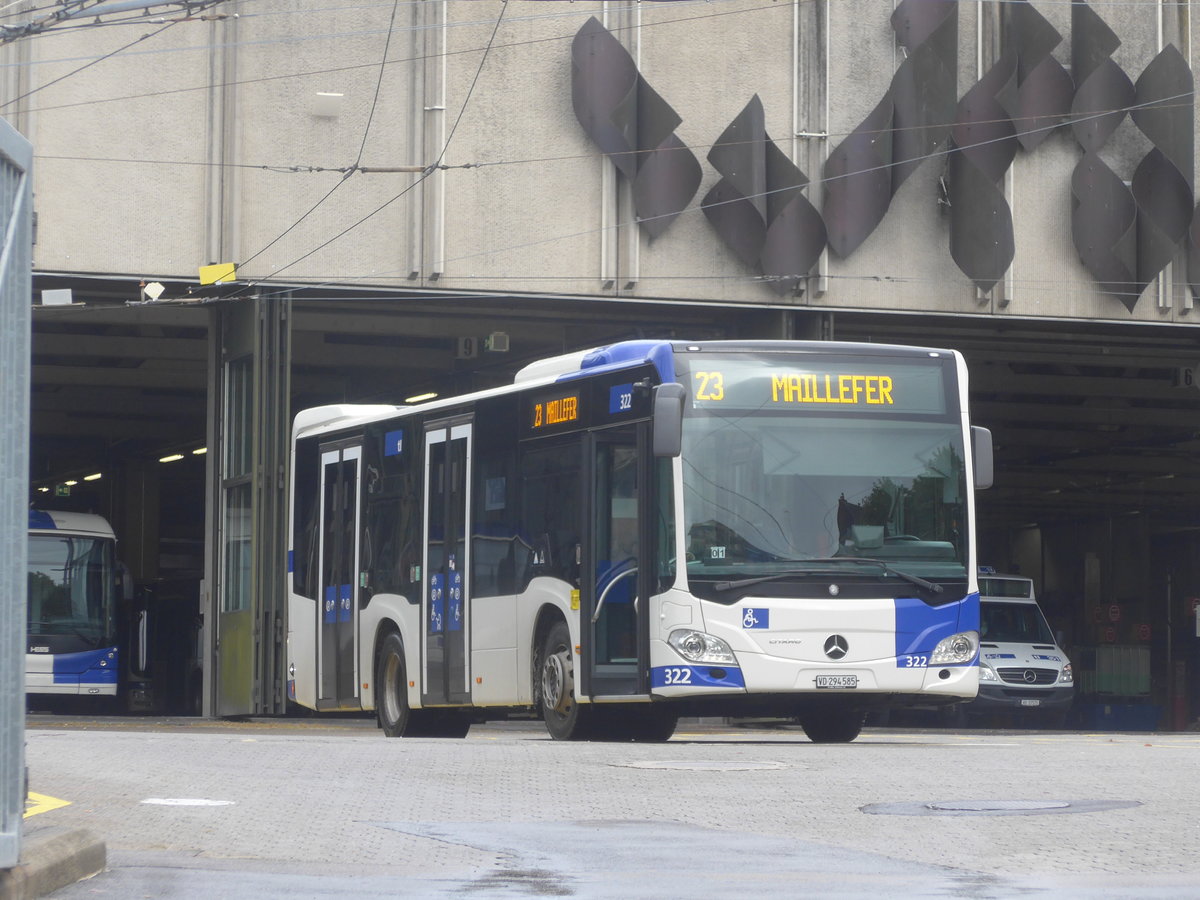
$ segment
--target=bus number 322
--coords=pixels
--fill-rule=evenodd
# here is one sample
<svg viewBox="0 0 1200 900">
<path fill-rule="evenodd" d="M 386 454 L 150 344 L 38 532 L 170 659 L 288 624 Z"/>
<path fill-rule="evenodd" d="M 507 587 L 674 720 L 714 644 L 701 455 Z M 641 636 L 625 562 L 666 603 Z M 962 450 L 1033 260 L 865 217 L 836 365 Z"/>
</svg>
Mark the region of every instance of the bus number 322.
<svg viewBox="0 0 1200 900">
<path fill-rule="evenodd" d="M 925 668 L 928 664 L 928 657 L 925 655 L 917 655 L 915 656 L 909 655 L 904 657 L 904 663 L 903 667 L 908 668 Z"/>
<path fill-rule="evenodd" d="M 668 667 L 664 669 L 664 684 L 669 685 L 692 684 L 692 669 L 684 667 Z"/>
</svg>

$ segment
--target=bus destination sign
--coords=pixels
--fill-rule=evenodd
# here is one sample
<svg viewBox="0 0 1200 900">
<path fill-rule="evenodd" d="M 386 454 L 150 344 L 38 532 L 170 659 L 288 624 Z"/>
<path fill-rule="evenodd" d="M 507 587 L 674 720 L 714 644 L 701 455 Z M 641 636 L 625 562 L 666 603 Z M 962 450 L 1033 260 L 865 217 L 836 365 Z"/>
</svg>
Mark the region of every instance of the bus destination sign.
<svg viewBox="0 0 1200 900">
<path fill-rule="evenodd" d="M 778 409 L 944 414 L 946 408 L 943 370 L 940 362 L 880 366 L 877 362 L 819 364 L 804 368 L 773 365 L 770 360 L 729 360 L 709 361 L 691 372 L 691 393 L 693 408 Z"/>
<path fill-rule="evenodd" d="M 576 391 L 568 394 L 562 394 L 548 398 L 535 400 L 531 407 L 530 427 L 535 433 L 558 425 L 567 428 L 575 425 L 580 421 L 581 410 L 580 393 Z"/>
</svg>

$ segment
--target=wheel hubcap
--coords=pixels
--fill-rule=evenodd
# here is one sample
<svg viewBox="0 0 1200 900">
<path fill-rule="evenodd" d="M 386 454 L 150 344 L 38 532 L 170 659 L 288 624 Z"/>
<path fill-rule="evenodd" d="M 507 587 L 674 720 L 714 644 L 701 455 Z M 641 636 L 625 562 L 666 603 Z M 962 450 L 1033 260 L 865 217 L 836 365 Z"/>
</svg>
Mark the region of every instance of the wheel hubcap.
<svg viewBox="0 0 1200 900">
<path fill-rule="evenodd" d="M 547 656 L 543 667 L 542 680 L 542 689 L 543 701 L 547 707 L 561 714 L 565 714 L 569 711 L 571 703 L 571 674 L 567 655 L 564 650 Z"/>
<path fill-rule="evenodd" d="M 398 693 L 399 689 L 397 676 L 399 669 L 399 660 L 394 656 L 389 656 L 386 662 L 384 679 L 382 687 L 383 695 L 383 704 L 387 718 L 389 722 L 396 722 L 399 717 L 399 698 Z"/>
</svg>

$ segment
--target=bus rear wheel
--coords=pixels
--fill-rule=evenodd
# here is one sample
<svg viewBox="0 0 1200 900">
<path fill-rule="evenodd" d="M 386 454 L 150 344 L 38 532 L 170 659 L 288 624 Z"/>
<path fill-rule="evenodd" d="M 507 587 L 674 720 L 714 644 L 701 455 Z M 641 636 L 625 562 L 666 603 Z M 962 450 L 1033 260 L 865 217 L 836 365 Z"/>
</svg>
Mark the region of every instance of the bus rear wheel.
<svg viewBox="0 0 1200 900">
<path fill-rule="evenodd" d="M 865 717 L 863 710 L 849 709 L 834 709 L 830 708 L 807 711 L 798 716 L 798 721 L 808 738 L 814 743 L 846 743 L 855 740 L 861 732 Z"/>
<path fill-rule="evenodd" d="M 462 738 L 467 735 L 472 721 L 467 710 L 445 709 L 410 709 L 407 698 L 407 682 L 403 643 L 398 634 L 392 632 L 385 638 L 380 650 L 376 676 L 376 712 L 379 726 L 387 737 L 427 737 Z"/>
<path fill-rule="evenodd" d="M 565 622 L 558 621 L 551 626 L 542 643 L 537 674 L 543 718 L 549 733 L 555 740 L 582 740 L 588 737 L 592 710 L 577 703 L 575 698 L 574 661 L 569 631 Z"/>
<path fill-rule="evenodd" d="M 376 675 L 376 712 L 379 726 L 387 737 L 402 737 L 408 732 L 413 713 L 407 702 L 407 681 L 404 657 L 404 647 L 399 635 L 393 632 L 385 637 L 379 653 Z"/>
</svg>

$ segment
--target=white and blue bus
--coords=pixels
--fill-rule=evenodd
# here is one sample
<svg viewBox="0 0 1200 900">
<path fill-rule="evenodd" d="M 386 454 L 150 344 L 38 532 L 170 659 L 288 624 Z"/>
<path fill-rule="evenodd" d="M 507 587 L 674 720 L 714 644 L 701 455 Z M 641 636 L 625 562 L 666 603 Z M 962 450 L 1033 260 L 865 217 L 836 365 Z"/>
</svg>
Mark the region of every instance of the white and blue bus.
<svg viewBox="0 0 1200 900">
<path fill-rule="evenodd" d="M 766 341 L 692 343 L 636 340 L 538 362 L 521 369 L 513 385 L 417 406 L 326 406 L 299 412 L 292 428 L 287 685 L 291 700 L 313 710 L 374 710 L 386 735 L 464 736 L 471 722 L 535 710 L 557 739 L 666 740 L 680 715 L 795 717 L 814 742 L 845 742 L 857 737 L 868 710 L 961 701 L 977 694 L 979 608 L 974 541 L 974 489 L 991 483 L 991 434 L 968 424 L 966 366 L 956 351 L 881 345 Z"/>
<path fill-rule="evenodd" d="M 33 510 L 29 511 L 27 621 L 26 694 L 58 697 L 113 697 L 117 695 L 121 669 L 119 623 L 122 576 L 116 553 L 116 538 L 110 524 L 98 514 Z"/>
</svg>

